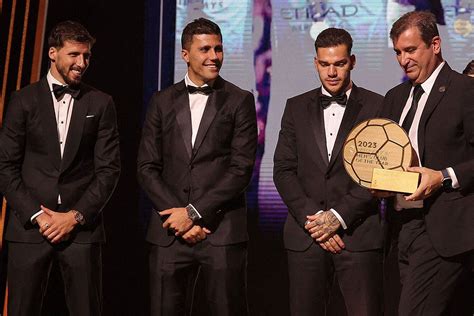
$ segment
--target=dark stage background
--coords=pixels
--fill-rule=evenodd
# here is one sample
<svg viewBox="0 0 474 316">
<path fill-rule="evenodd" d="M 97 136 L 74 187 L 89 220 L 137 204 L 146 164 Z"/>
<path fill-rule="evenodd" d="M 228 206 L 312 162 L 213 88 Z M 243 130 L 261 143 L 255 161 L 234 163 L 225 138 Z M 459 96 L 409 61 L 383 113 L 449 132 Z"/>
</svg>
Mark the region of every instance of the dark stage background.
<svg viewBox="0 0 474 316">
<path fill-rule="evenodd" d="M 145 245 L 143 237 L 144 231 L 138 212 L 138 202 L 139 190 L 136 179 L 136 155 L 140 134 L 140 121 L 143 99 L 144 5 L 143 1 L 126 2 L 97 0 L 67 1 L 58 0 L 49 0 L 45 35 L 58 22 L 69 19 L 81 22 L 97 40 L 96 44 L 93 48 L 93 56 L 84 81 L 113 96 L 117 109 L 120 134 L 122 165 L 121 177 L 116 191 L 104 212 L 107 242 L 103 248 L 103 277 L 104 315 L 145 315 L 147 311 L 147 263 Z M 50 292 L 47 298 L 46 315 L 65 315 L 64 305 L 56 305 L 57 299 L 61 298 L 62 292 Z M 42 74 L 46 74 L 48 69 L 47 58 L 47 47 L 44 48 Z"/>
</svg>

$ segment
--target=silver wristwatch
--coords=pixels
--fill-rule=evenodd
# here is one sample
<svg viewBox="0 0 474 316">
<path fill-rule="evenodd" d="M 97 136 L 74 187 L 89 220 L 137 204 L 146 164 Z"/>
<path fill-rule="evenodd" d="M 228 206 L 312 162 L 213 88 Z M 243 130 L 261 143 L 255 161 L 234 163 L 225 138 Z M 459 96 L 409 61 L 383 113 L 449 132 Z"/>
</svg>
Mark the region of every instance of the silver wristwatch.
<svg viewBox="0 0 474 316">
<path fill-rule="evenodd" d="M 187 205 L 185 208 L 187 212 L 188 217 L 194 222 L 195 222 L 201 218 L 195 209 L 192 205 Z"/>
<path fill-rule="evenodd" d="M 74 210 L 70 210 L 73 212 L 75 220 L 77 220 L 75 221 L 81 225 L 84 225 L 85 224 L 85 220 L 83 214 L 78 211 Z"/>
</svg>

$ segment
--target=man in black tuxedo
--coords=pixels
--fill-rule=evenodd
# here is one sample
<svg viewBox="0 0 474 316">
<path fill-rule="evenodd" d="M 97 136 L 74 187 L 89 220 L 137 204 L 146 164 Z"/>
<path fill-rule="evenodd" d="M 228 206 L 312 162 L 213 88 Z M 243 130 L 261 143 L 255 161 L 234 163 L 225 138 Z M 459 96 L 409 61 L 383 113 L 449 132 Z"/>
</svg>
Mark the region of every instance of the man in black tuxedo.
<svg viewBox="0 0 474 316">
<path fill-rule="evenodd" d="M 320 33 L 315 42 L 316 55 L 314 61 L 322 86 L 288 100 L 282 119 L 281 128 L 274 158 L 274 182 L 289 210 L 284 230 L 284 242 L 287 250 L 290 288 L 290 309 L 292 315 L 325 315 L 332 285 L 331 281 L 337 276 L 348 315 L 381 315 L 382 264 L 383 224 L 378 212 L 377 204 L 368 192 L 351 180 L 343 166 L 342 149 L 345 139 L 350 131 L 357 123 L 375 116 L 382 101 L 382 96 L 357 86 L 351 81 L 350 74 L 355 64 L 355 56 L 351 55 L 352 39 L 349 33 L 342 29 L 330 28 Z"/>
<path fill-rule="evenodd" d="M 393 42 L 396 58 L 409 80 L 390 90 L 384 100 L 382 115 L 400 123 L 408 133 L 417 156 L 416 163 L 421 167 L 414 167 L 409 170 L 421 173 L 421 180 L 417 191 L 407 196 L 397 195 L 394 199 L 394 216 L 401 224 L 398 240 L 400 270 L 402 289 L 399 307 L 399 315 L 440 315 L 445 312 L 455 287 L 462 275 L 468 272 L 468 266 L 473 254 L 474 240 L 474 81 L 452 70 L 443 59 L 441 51 L 441 41 L 434 16 L 426 12 L 411 12 L 404 15 L 393 24 L 390 35 Z"/>
<path fill-rule="evenodd" d="M 101 282 L 101 243 L 105 241 L 102 212 L 116 185 L 120 171 L 119 141 L 114 104 L 111 97 L 81 82 L 82 77 L 88 66 L 94 39 L 83 26 L 76 22 L 66 21 L 54 26 L 48 40 L 49 48 L 50 70 L 45 78 L 14 93 L 7 109 L 6 118 L 0 134 L 0 190 L 8 201 L 11 211 L 6 228 L 6 239 L 8 243 L 8 315 L 39 315 L 53 260 L 57 261 L 63 278 L 66 301 L 70 315 L 100 315 L 102 305 Z"/>
<path fill-rule="evenodd" d="M 187 24 L 182 35 L 182 57 L 189 67 L 185 79 L 162 91 L 155 93 L 151 100 L 144 125 L 138 156 L 138 180 L 148 195 L 154 207 L 148 228 L 147 241 L 151 243 L 149 264 L 150 272 L 151 308 L 152 315 L 183 315 L 188 281 L 198 266 L 204 280 L 206 295 L 212 315 L 246 315 L 246 260 L 247 224 L 245 190 L 250 180 L 255 158 L 257 139 L 256 115 L 253 95 L 222 79 L 219 75 L 223 60 L 222 36 L 219 27 L 211 21 L 201 18 Z"/>
</svg>

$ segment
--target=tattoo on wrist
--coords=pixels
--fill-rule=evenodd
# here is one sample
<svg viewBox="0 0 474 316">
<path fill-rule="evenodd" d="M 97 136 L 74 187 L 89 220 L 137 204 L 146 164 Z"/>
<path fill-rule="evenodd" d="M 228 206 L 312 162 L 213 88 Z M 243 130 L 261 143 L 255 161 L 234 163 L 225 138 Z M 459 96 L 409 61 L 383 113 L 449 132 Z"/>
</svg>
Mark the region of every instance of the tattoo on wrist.
<svg viewBox="0 0 474 316">
<path fill-rule="evenodd" d="M 321 230 L 323 233 L 330 234 L 336 231 L 339 227 L 340 223 L 336 216 L 330 211 L 325 211 L 317 221 L 317 225 L 321 226 Z"/>
</svg>

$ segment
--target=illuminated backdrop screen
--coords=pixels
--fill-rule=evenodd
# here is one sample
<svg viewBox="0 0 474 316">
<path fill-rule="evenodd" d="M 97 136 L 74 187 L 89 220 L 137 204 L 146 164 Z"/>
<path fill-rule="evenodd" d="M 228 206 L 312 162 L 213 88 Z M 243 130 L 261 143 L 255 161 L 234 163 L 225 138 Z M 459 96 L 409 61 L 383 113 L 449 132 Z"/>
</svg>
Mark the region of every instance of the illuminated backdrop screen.
<svg viewBox="0 0 474 316">
<path fill-rule="evenodd" d="M 329 27 L 344 28 L 350 32 L 354 40 L 353 52 L 357 60 L 351 79 L 357 84 L 382 94 L 403 80 L 403 73 L 396 61 L 388 35 L 392 23 L 403 13 L 419 9 L 429 9 L 436 13 L 439 23 L 444 19 L 445 25 L 439 25 L 442 41 L 443 56 L 454 70 L 462 71 L 467 63 L 474 58 L 474 1 L 454 1 L 398 0 L 381 1 L 371 0 L 360 1 L 260 0 L 177 0 L 176 27 L 175 82 L 182 80 L 186 71 L 186 66 L 180 55 L 181 49 L 180 38 L 182 30 L 187 23 L 198 17 L 206 17 L 218 23 L 222 29 L 225 57 L 221 75 L 226 79 L 255 94 L 259 127 L 259 147 L 256 168 L 249 192 L 249 208 L 259 212 L 259 226 L 264 231 L 275 231 L 280 229 L 288 211 L 279 197 L 272 180 L 273 156 L 286 99 L 321 85 L 313 67 L 314 40 L 321 31 Z"/>
</svg>

